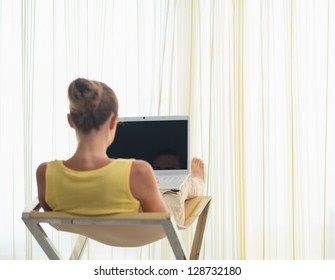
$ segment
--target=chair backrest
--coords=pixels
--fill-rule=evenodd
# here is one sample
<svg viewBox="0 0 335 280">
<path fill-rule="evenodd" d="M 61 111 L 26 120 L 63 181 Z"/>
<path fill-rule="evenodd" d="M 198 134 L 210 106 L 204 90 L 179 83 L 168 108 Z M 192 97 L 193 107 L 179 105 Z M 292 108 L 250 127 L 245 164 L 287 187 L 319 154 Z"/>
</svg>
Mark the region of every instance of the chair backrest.
<svg viewBox="0 0 335 280">
<path fill-rule="evenodd" d="M 125 213 L 101 216 L 87 216 L 75 215 L 59 212 L 40 212 L 34 211 L 30 213 L 29 218 L 40 222 L 44 221 L 52 226 L 57 230 L 67 232 L 79 234 L 107 245 L 118 247 L 137 247 L 152 243 L 166 237 L 164 226 L 174 227 L 169 213 Z"/>
<path fill-rule="evenodd" d="M 22 218 L 26 225 L 41 247 L 50 259 L 62 259 L 56 248 L 43 229 L 41 225 L 45 223 L 49 224 L 59 231 L 64 231 L 78 234 L 85 239 L 78 244 L 72 253 L 71 258 L 80 258 L 86 244 L 88 238 L 92 239 L 111 246 L 124 247 L 136 247 L 146 245 L 167 237 L 175 255 L 176 259 L 187 259 L 185 252 L 177 232 L 177 227 L 172 216 L 168 213 L 124 213 L 100 216 L 90 216 L 76 215 L 60 212 L 44 212 L 39 211 L 41 208 L 37 199 L 22 213 Z M 185 215 L 186 213 L 185 225 L 179 229 L 186 229 L 198 219 L 197 225 L 193 241 L 190 259 L 198 259 L 199 257 L 209 207 L 211 199 L 211 196 L 201 196 L 185 201 Z M 81 253 L 74 252 L 75 250 Z"/>
</svg>

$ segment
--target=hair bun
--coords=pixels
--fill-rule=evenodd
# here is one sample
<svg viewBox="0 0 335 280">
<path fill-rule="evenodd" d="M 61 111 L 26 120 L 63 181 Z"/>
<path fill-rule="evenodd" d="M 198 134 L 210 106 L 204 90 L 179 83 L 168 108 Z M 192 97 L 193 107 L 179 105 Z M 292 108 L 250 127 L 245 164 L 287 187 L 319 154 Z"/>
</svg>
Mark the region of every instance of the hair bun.
<svg viewBox="0 0 335 280">
<path fill-rule="evenodd" d="M 98 130 L 103 123 L 110 117 L 112 113 L 117 115 L 118 111 L 118 103 L 117 98 L 113 90 L 105 84 L 97 81 L 78 78 L 70 83 L 68 90 L 68 94 L 70 109 L 70 114 L 76 128 L 77 129 L 84 133 L 88 133 L 93 129 Z"/>
<path fill-rule="evenodd" d="M 75 113 L 85 114 L 93 112 L 97 108 L 100 103 L 103 96 L 103 90 L 101 85 L 97 82 L 79 78 L 72 83 L 71 83 L 70 87 L 72 87 L 69 92 L 70 106 L 70 110 Z"/>
</svg>

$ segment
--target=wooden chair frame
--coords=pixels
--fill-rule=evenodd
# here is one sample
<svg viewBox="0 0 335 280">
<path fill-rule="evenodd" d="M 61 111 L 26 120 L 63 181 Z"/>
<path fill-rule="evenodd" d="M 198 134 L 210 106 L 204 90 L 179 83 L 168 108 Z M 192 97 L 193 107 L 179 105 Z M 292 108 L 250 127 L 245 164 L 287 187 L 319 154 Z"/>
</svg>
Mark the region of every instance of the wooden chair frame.
<svg viewBox="0 0 335 280">
<path fill-rule="evenodd" d="M 197 223 L 194 234 L 191 251 L 188 259 L 178 234 L 178 229 L 170 213 L 124 213 L 100 216 L 90 216 L 76 215 L 59 212 L 42 212 L 37 198 L 22 212 L 22 219 L 31 233 L 50 260 L 57 260 L 63 259 L 59 252 L 43 228 L 41 224 L 49 224 L 58 230 L 79 234 L 69 259 L 76 260 L 81 258 L 89 238 L 111 246 L 122 247 L 137 247 L 149 244 L 166 237 L 177 260 L 195 259 L 199 259 L 211 198 L 210 196 L 199 196 L 185 202 L 185 225 L 179 229 L 188 229 L 197 219 Z"/>
</svg>

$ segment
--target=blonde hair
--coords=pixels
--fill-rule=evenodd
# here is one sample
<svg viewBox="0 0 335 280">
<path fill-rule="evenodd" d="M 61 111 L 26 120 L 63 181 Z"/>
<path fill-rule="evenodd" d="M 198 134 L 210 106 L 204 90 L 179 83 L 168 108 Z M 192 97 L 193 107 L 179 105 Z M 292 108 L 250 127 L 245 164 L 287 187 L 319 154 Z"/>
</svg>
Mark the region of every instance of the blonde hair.
<svg viewBox="0 0 335 280">
<path fill-rule="evenodd" d="M 118 103 L 117 98 L 113 90 L 105 84 L 97 81 L 78 78 L 70 83 L 68 90 L 68 94 L 71 117 L 77 129 L 84 133 L 87 133 L 94 129 L 98 130 L 101 125 L 109 118 L 111 114 L 118 114 Z"/>
</svg>

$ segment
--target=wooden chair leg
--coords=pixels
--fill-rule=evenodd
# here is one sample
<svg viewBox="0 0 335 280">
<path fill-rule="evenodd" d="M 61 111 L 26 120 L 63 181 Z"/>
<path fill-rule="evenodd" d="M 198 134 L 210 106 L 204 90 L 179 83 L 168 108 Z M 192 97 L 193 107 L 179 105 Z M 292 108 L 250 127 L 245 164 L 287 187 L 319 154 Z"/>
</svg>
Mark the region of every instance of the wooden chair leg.
<svg viewBox="0 0 335 280">
<path fill-rule="evenodd" d="M 198 260 L 199 258 L 200 253 L 203 239 L 205 227 L 206 225 L 210 202 L 208 202 L 208 203 L 204 209 L 203 210 L 200 216 L 199 216 L 196 228 L 194 235 L 190 257 L 190 260 Z"/>
<path fill-rule="evenodd" d="M 71 260 L 77 260 L 81 259 L 82 256 L 88 242 L 88 238 L 84 236 L 80 235 L 79 235 L 77 239 L 71 254 L 70 259 Z"/>
<path fill-rule="evenodd" d="M 172 224 L 171 219 L 169 222 L 165 222 L 163 225 L 166 235 L 167 238 L 169 242 L 175 256 L 176 260 L 187 260 L 187 255 L 186 257 L 185 251 L 183 247 L 177 234 L 177 232 L 176 227 Z"/>
<path fill-rule="evenodd" d="M 39 223 L 27 221 L 28 220 L 24 220 L 25 223 L 27 227 L 36 240 L 50 260 L 61 260 L 62 258 L 59 252 L 47 235 Z"/>
</svg>

